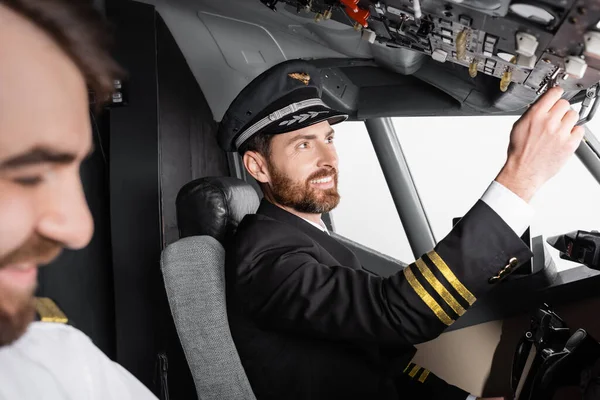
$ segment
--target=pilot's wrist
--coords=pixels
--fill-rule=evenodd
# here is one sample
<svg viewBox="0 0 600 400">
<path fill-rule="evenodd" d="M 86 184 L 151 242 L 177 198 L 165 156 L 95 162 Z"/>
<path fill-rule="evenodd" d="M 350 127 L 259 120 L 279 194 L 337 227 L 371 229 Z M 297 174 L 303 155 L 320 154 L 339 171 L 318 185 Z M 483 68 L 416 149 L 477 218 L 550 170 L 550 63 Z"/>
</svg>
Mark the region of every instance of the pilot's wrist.
<svg viewBox="0 0 600 400">
<path fill-rule="evenodd" d="M 498 175 L 495 180 L 514 193 L 526 202 L 529 203 L 541 185 L 538 183 L 533 174 L 529 174 L 525 173 L 520 169 L 507 162 L 507 163 Z"/>
</svg>

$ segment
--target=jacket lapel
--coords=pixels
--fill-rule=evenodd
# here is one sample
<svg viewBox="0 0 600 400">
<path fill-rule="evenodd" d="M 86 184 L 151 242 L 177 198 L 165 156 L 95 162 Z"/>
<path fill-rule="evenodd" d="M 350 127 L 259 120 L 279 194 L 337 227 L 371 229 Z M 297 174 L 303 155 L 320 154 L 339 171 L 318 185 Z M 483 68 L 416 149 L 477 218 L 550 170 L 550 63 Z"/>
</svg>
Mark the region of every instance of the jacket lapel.
<svg viewBox="0 0 600 400">
<path fill-rule="evenodd" d="M 298 229 L 310 237 L 328 252 L 342 265 L 357 269 L 361 268 L 360 262 L 356 256 L 352 251 L 325 232 L 324 232 L 297 216 L 288 212 L 264 199 L 263 199 L 257 213 L 291 225 Z"/>
</svg>

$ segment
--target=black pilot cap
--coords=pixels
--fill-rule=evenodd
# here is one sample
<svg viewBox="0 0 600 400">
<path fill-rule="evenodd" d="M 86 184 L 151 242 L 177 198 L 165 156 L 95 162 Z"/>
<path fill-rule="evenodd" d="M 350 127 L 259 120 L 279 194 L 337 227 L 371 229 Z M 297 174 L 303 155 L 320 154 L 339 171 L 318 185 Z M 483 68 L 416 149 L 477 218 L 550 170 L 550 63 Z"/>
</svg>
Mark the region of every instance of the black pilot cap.
<svg viewBox="0 0 600 400">
<path fill-rule="evenodd" d="M 319 70 L 307 61 L 293 60 L 276 65 L 260 75 L 244 88 L 231 104 L 219 126 L 218 135 L 219 144 L 223 150 L 232 152 L 238 151 L 243 144 L 253 136 L 259 133 L 279 134 L 293 131 L 307 127 L 326 120 L 332 125 L 345 121 L 349 116 L 329 108 L 321 99 L 322 88 Z"/>
</svg>

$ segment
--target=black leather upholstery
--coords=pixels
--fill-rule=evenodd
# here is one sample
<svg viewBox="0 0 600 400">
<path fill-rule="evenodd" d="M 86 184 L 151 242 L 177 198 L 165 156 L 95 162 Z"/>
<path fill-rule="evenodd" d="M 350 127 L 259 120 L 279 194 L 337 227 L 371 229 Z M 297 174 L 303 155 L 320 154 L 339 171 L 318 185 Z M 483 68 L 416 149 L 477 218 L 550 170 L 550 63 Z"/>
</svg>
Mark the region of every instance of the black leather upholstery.
<svg viewBox="0 0 600 400">
<path fill-rule="evenodd" d="M 239 223 L 246 214 L 255 213 L 259 205 L 259 198 L 254 188 L 244 181 L 229 177 L 209 177 L 192 181 L 181 188 L 176 199 L 177 216 L 180 238 L 206 235 L 216 238 L 222 245 L 234 233 Z"/>
</svg>

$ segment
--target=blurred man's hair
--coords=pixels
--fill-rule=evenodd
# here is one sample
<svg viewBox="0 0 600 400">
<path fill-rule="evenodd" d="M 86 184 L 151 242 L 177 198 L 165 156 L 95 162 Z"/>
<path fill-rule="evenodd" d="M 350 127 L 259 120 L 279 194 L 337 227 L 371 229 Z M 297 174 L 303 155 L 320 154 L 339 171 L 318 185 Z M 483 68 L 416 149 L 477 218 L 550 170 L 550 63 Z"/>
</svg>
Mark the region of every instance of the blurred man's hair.
<svg viewBox="0 0 600 400">
<path fill-rule="evenodd" d="M 48 35 L 71 59 L 78 67 L 85 79 L 89 88 L 95 95 L 97 106 L 108 101 L 114 89 L 114 80 L 123 74 L 118 64 L 112 59 L 108 49 L 109 43 L 107 28 L 101 15 L 92 7 L 91 0 L 0 0 L 0 5 L 4 5 L 28 20 Z"/>
</svg>

